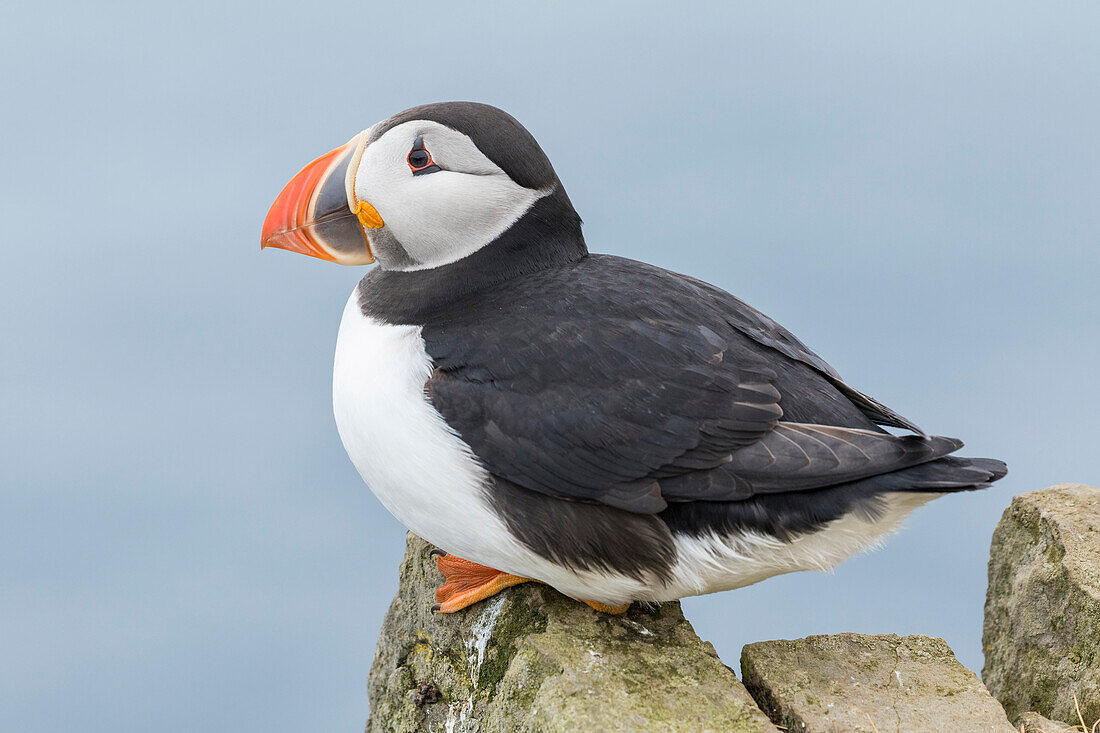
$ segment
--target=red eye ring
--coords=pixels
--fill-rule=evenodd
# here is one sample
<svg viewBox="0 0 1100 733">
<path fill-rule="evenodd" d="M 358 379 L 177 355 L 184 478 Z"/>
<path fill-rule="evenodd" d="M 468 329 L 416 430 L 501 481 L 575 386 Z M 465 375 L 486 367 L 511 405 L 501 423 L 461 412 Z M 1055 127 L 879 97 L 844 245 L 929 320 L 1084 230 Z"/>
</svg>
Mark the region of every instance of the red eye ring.
<svg viewBox="0 0 1100 733">
<path fill-rule="evenodd" d="M 433 172 L 440 170 L 429 152 L 424 145 L 422 136 L 418 136 L 414 142 L 413 147 L 407 157 L 407 162 L 412 173 L 416 175 Z"/>
<path fill-rule="evenodd" d="M 407 159 L 407 163 L 412 171 L 415 172 L 428 168 L 435 163 L 427 149 L 419 149 L 410 151 Z M 418 157 L 414 163 L 414 155 Z"/>
</svg>

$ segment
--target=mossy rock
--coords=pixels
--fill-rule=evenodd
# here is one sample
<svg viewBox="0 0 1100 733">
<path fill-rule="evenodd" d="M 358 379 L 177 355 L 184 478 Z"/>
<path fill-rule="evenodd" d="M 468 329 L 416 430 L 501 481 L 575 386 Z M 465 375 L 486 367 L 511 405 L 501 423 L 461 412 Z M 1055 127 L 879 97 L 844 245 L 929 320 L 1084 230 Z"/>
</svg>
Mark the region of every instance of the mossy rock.
<svg viewBox="0 0 1100 733">
<path fill-rule="evenodd" d="M 1078 710 L 1090 726 L 1100 719 L 1100 489 L 1079 484 L 1062 484 L 1015 497 L 996 528 L 992 541 L 983 640 L 985 659 L 983 679 L 1014 721 L 1030 710 L 1057 720 L 1079 721 Z"/>
<path fill-rule="evenodd" d="M 730 669 L 721 663 L 711 645 L 699 639 L 676 603 L 635 607 L 622 617 L 602 614 L 543 585 L 532 583 L 518 585 L 456 614 L 432 614 L 435 588 L 442 582 L 425 542 L 410 533 L 400 573 L 400 587 L 384 621 L 368 685 L 371 709 L 367 730 L 372 733 L 536 731 L 718 731 L 734 733 L 775 730 Z"/>
<path fill-rule="evenodd" d="M 744 648 L 741 661 L 744 681 L 754 698 L 776 724 L 787 730 L 809 733 L 883 733 L 887 731 L 965 731 L 969 733 L 1010 733 L 1014 730 L 1000 705 L 991 696 L 974 673 L 962 666 L 944 640 L 925 636 L 840 634 L 749 644 Z"/>
</svg>

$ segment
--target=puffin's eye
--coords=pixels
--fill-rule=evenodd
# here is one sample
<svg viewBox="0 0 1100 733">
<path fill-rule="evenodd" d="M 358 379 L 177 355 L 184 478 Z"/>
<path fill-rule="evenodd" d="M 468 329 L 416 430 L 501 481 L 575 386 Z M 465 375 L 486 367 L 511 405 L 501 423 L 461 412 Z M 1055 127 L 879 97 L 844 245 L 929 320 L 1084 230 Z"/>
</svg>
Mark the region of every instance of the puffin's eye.
<svg viewBox="0 0 1100 733">
<path fill-rule="evenodd" d="M 423 136 L 418 136 L 414 142 L 413 148 L 406 158 L 413 175 L 419 175 L 439 171 L 440 169 L 434 162 L 431 155 L 424 146 L 423 140 Z"/>
</svg>

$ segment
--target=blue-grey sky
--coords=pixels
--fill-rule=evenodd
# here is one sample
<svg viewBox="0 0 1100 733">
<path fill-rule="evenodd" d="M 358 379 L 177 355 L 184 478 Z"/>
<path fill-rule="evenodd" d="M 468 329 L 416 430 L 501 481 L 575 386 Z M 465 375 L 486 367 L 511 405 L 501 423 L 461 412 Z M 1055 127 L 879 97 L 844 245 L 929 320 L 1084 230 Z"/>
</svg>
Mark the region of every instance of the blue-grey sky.
<svg viewBox="0 0 1100 733">
<path fill-rule="evenodd" d="M 857 385 L 933 432 L 963 437 L 969 454 L 1007 459 L 1012 473 L 990 491 L 946 498 L 920 511 L 883 551 L 848 562 L 832 575 L 798 573 L 746 589 L 684 602 L 690 620 L 732 666 L 746 641 L 845 631 L 919 633 L 945 637 L 970 668 L 981 666 L 980 635 L 989 534 L 1013 494 L 1068 480 L 1099 483 L 1100 358 L 1100 11 L 1094 2 L 1014 3 L 642 3 L 496 2 L 492 3 L 190 2 L 78 3 L 8 3 L 0 13 L 1 43 L 0 326 L 0 729 L 8 731 L 332 731 L 360 729 L 367 714 L 365 683 L 378 627 L 395 587 L 404 531 L 365 489 L 343 452 L 330 415 L 331 358 L 342 305 L 363 272 L 257 246 L 267 206 L 297 168 L 381 118 L 414 104 L 460 98 L 493 103 L 518 116 L 543 144 L 583 218 L 590 249 L 644 260 L 714 281 L 784 323 Z"/>
</svg>

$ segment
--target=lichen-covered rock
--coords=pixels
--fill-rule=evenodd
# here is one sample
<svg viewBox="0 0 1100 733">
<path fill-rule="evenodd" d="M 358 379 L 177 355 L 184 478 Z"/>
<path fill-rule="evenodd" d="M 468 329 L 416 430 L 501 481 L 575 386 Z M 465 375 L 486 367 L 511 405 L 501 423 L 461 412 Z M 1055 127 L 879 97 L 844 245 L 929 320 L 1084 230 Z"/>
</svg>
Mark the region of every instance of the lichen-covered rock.
<svg viewBox="0 0 1100 733">
<path fill-rule="evenodd" d="M 1067 733 L 1071 732 L 1076 733 L 1080 733 L 1080 727 L 1076 728 L 1065 723 L 1051 720 L 1037 713 L 1029 711 L 1020 716 L 1016 722 L 1017 729 L 1023 733 Z"/>
<path fill-rule="evenodd" d="M 921 636 L 839 634 L 749 644 L 744 648 L 741 661 L 745 686 L 774 722 L 790 731 L 810 733 L 884 733 L 888 731 L 952 731 L 1009 733 L 1014 730 L 1000 705 L 993 699 L 977 677 L 959 663 L 943 639 Z"/>
<path fill-rule="evenodd" d="M 676 602 L 649 608 L 634 608 L 622 617 L 606 616 L 537 583 L 521 584 L 456 614 L 434 615 L 430 610 L 440 578 L 425 542 L 411 534 L 400 572 L 400 587 L 384 622 L 368 684 L 371 711 L 368 733 L 443 731 L 447 733 L 506 731 L 720 731 L 724 733 L 776 731 L 731 671 L 723 665 L 709 644 L 698 639 Z"/>
<path fill-rule="evenodd" d="M 1089 726 L 1100 717 L 1100 489 L 1078 484 L 1061 484 L 1015 497 L 994 532 L 991 550 L 983 641 L 986 658 L 982 678 L 1013 719 L 1029 710 L 1060 720 L 1078 720 L 1074 695 Z"/>
</svg>

